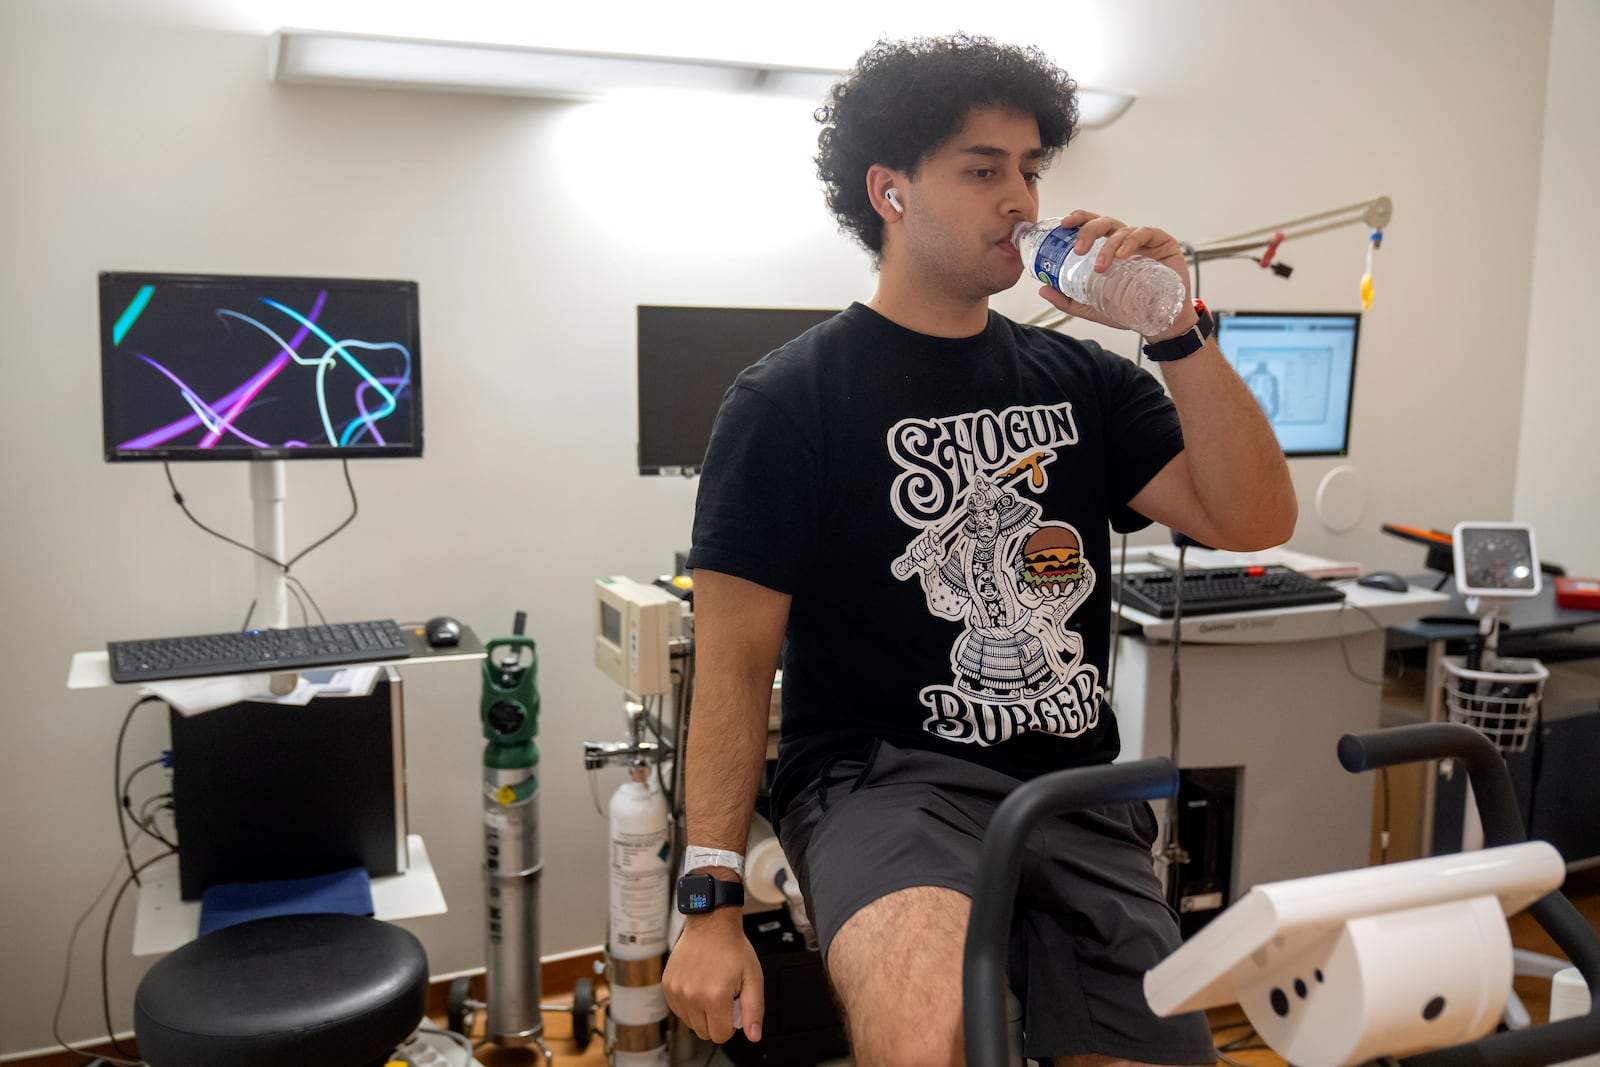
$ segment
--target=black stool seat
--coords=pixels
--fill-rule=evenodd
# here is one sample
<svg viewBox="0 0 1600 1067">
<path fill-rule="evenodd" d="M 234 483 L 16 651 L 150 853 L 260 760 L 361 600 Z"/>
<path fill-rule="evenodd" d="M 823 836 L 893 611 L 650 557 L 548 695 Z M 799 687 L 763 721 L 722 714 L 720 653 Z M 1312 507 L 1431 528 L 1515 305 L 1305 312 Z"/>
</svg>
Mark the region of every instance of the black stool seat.
<svg viewBox="0 0 1600 1067">
<path fill-rule="evenodd" d="M 359 1067 L 383 1060 L 424 1019 L 428 980 L 426 953 L 415 937 L 402 928 L 366 917 L 331 914 L 270 917 L 217 930 L 178 949 L 149 969 L 135 996 L 135 1030 L 141 1056 L 153 1067 L 284 1067 Z"/>
</svg>

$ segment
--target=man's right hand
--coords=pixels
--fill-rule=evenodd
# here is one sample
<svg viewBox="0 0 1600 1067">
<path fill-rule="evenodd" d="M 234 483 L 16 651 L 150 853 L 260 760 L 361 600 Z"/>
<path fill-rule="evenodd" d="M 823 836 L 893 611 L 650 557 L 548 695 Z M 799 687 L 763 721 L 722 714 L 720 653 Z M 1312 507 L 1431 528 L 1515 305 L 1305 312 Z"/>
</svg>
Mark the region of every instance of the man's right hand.
<svg viewBox="0 0 1600 1067">
<path fill-rule="evenodd" d="M 702 1039 L 721 1044 L 729 1040 L 735 1031 L 734 1012 L 736 997 L 740 1008 L 740 1025 L 749 1041 L 759 1041 L 764 1009 L 763 975 L 753 947 L 744 934 L 740 909 L 727 906 L 709 914 L 689 916 L 679 940 L 673 948 L 663 974 L 663 989 L 668 1006 Z"/>
</svg>

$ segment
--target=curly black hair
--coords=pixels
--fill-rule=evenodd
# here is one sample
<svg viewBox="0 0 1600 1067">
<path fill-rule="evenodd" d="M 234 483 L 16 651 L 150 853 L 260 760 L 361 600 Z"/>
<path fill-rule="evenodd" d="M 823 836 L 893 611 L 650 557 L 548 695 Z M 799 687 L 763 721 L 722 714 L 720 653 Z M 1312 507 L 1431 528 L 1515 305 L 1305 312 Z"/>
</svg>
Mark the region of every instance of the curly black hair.
<svg viewBox="0 0 1600 1067">
<path fill-rule="evenodd" d="M 827 205 L 845 231 L 878 259 L 883 247 L 883 222 L 869 201 L 864 174 L 875 163 L 915 175 L 919 163 L 961 129 L 973 108 L 996 106 L 1036 117 L 1047 162 L 1069 142 L 1077 127 L 1076 83 L 1037 48 L 998 44 L 988 37 L 960 35 L 877 42 L 842 81 L 832 87 L 828 104 L 818 110 L 816 119 L 825 126 L 818 138 L 817 173 L 825 185 Z"/>
</svg>

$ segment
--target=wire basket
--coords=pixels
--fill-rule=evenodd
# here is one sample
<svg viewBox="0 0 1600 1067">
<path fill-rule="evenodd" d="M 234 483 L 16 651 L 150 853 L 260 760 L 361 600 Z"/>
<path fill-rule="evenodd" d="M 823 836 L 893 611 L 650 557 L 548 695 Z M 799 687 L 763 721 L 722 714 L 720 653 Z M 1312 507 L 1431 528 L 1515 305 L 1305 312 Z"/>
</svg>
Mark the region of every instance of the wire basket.
<svg viewBox="0 0 1600 1067">
<path fill-rule="evenodd" d="M 1505 754 L 1526 750 L 1531 737 L 1549 672 L 1540 661 L 1531 659 L 1501 658 L 1494 660 L 1495 670 L 1474 670 L 1466 667 L 1464 657 L 1450 656 L 1444 658 L 1444 696 L 1449 721 L 1468 725 L 1480 731 Z"/>
</svg>

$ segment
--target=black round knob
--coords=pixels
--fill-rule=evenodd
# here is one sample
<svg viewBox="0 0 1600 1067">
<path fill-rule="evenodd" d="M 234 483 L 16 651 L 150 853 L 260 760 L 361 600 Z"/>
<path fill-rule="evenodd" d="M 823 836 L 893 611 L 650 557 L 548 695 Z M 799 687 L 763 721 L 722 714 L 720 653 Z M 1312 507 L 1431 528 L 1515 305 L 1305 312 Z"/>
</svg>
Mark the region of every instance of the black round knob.
<svg viewBox="0 0 1600 1067">
<path fill-rule="evenodd" d="M 521 705 L 510 701 L 500 701 L 491 706 L 487 716 L 489 725 L 496 733 L 511 734 L 520 729 L 526 720 L 526 714 Z"/>
</svg>

